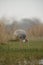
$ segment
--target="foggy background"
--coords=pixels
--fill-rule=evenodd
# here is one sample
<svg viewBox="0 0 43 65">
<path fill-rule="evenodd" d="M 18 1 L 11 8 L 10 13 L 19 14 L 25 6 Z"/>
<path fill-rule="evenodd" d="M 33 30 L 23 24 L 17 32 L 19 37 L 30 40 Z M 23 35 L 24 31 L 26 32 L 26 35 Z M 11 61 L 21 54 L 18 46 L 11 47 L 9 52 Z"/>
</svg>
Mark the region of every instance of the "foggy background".
<svg viewBox="0 0 43 65">
<path fill-rule="evenodd" d="M 12 17 L 18 20 L 22 19 L 23 18 L 33 18 L 33 17 L 41 19 L 43 22 L 43 0 L 0 0 L 0 17 L 8 17 L 6 18 Z M 19 20 L 19 22 L 20 22 L 20 21 Z"/>
</svg>

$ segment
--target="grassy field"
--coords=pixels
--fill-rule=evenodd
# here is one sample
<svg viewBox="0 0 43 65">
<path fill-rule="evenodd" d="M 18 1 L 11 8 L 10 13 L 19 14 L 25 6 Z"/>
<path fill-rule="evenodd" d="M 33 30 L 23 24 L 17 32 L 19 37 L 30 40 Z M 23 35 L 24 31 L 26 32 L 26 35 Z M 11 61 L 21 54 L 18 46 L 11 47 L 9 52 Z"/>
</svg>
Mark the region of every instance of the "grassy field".
<svg viewBox="0 0 43 65">
<path fill-rule="evenodd" d="M 6 44 L 0 44 L 0 65 L 27 65 L 26 64 L 27 63 L 23 60 L 25 60 L 30 61 L 38 59 L 36 60 L 41 59 L 43 58 L 43 40 L 39 40 L 33 41 L 35 40 L 29 40 L 29 42 L 28 43 L 24 43 L 20 44 L 20 42 L 16 42 L 12 41 L 14 42 L 9 42 Z M 32 64 L 27 64 L 30 65 Z M 22 63 L 24 63 L 25 62 L 25 64 Z M 37 65 L 36 63 L 35 65 Z M 21 61 L 21 64 L 20 63 Z"/>
</svg>

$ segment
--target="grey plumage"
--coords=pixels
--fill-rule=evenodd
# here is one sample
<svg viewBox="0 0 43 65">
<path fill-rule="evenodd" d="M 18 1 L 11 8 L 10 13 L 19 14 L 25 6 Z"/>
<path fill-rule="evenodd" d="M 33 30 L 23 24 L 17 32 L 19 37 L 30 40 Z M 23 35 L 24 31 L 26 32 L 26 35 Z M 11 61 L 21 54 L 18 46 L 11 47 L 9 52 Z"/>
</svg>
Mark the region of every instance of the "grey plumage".
<svg viewBox="0 0 43 65">
<path fill-rule="evenodd" d="M 26 32 L 23 30 L 19 29 L 15 31 L 14 34 L 15 37 L 21 39 L 21 40 L 25 40 L 26 36 Z"/>
</svg>

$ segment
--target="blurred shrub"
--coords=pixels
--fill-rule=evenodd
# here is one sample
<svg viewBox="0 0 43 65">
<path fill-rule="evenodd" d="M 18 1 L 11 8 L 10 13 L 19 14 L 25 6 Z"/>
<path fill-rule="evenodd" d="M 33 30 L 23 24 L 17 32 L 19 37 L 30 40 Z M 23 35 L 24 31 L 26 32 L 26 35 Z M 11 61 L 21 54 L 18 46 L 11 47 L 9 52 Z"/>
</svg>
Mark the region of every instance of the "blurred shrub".
<svg viewBox="0 0 43 65">
<path fill-rule="evenodd" d="M 39 25 L 35 25 L 28 30 L 29 35 L 32 36 L 37 36 L 42 37 L 43 35 L 43 24 L 37 24 Z"/>
<path fill-rule="evenodd" d="M 0 23 L 0 43 L 6 43 L 8 41 L 9 37 L 8 33 L 6 32 L 5 25 L 1 20 Z"/>
</svg>

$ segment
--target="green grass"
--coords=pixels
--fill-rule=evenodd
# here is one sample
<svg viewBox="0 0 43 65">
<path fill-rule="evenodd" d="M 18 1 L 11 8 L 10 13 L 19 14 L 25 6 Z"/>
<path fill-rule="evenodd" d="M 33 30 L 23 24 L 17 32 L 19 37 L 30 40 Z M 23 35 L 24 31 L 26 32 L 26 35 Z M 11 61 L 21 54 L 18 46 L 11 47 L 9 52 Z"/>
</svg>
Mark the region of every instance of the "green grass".
<svg viewBox="0 0 43 65">
<path fill-rule="evenodd" d="M 43 40 L 39 40 L 35 41 L 31 40 L 27 43 L 21 43 L 20 45 L 20 42 L 9 42 L 6 44 L 0 44 L 0 65 L 18 65 L 19 60 L 20 61 L 23 61 L 24 59 L 28 60 L 35 59 L 39 59 L 43 58 Z M 21 46 L 22 44 L 22 48 Z M 22 65 L 23 65 L 23 64 L 22 63 Z"/>
</svg>

